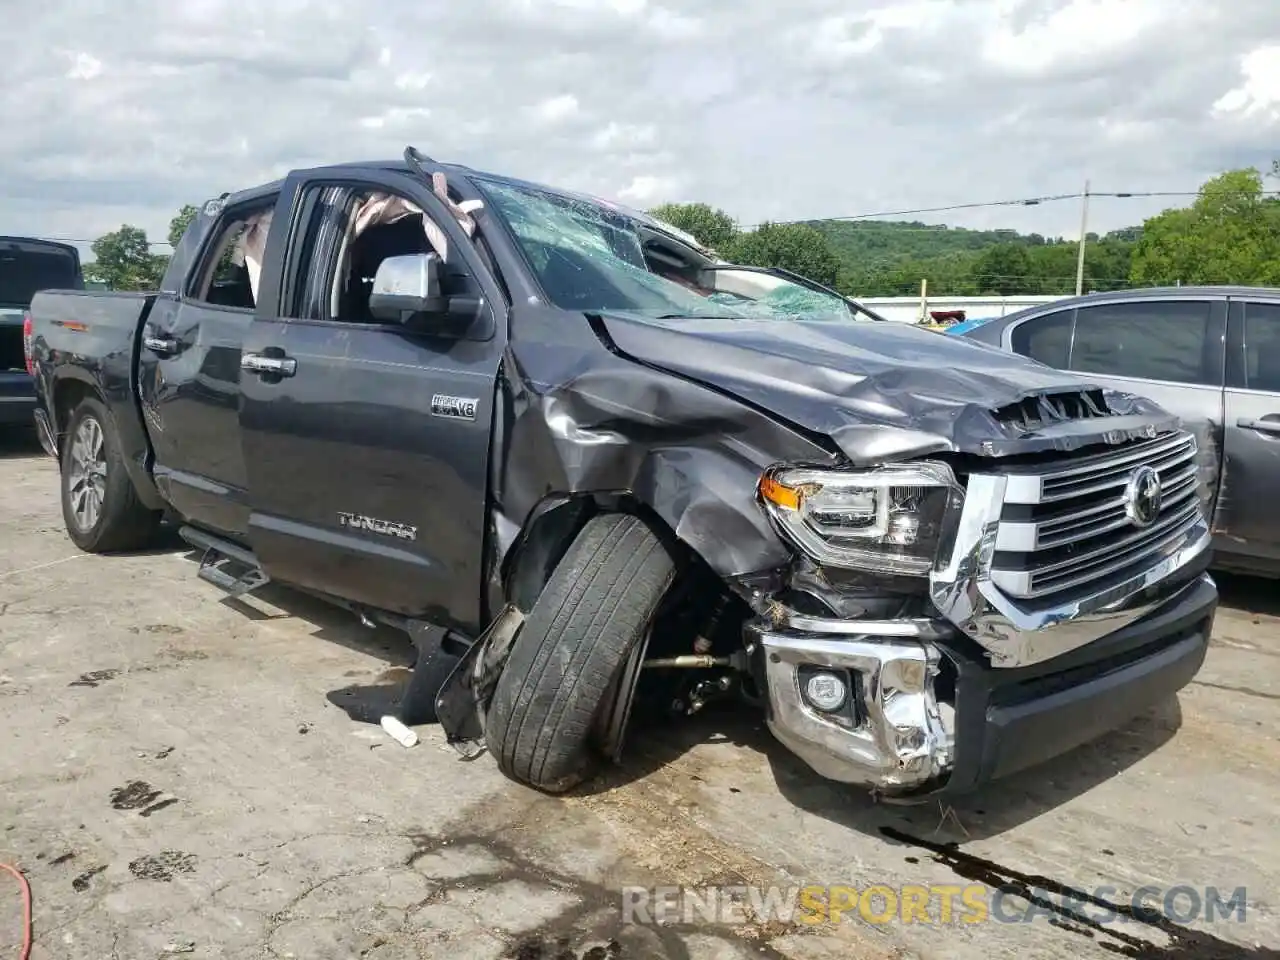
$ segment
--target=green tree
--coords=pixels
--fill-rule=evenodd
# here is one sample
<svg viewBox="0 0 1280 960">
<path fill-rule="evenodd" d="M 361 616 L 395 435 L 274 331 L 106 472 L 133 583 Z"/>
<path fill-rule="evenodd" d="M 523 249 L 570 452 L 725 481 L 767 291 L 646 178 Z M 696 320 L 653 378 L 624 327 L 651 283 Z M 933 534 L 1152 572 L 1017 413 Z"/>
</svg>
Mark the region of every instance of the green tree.
<svg viewBox="0 0 1280 960">
<path fill-rule="evenodd" d="M 738 235 L 737 224 L 727 212 L 704 203 L 667 203 L 648 211 L 652 216 L 692 235 L 702 244 L 716 251 L 722 251 L 730 245 Z"/>
<path fill-rule="evenodd" d="M 157 288 L 167 263 L 167 258 L 153 254 L 143 228 L 124 224 L 120 229 L 98 238 L 91 246 L 95 260 L 84 268 L 88 279 L 107 283 L 113 290 L 144 290 Z"/>
<path fill-rule="evenodd" d="M 943 255 L 925 258 L 911 258 L 887 265 L 882 264 L 864 273 L 842 269 L 840 283 L 840 291 L 854 298 L 881 296 L 919 296 L 922 280 L 927 281 L 927 291 L 930 296 L 954 296 L 971 295 L 976 292 L 971 279 L 973 255 L 962 250 Z"/>
<path fill-rule="evenodd" d="M 841 263 L 831 250 L 825 236 L 813 227 L 806 224 L 784 224 L 764 223 L 752 231 L 740 234 L 722 254 L 728 259 L 746 265 L 782 268 L 803 276 L 813 281 L 834 287 L 838 281 Z"/>
<path fill-rule="evenodd" d="M 198 207 L 186 203 L 170 221 L 167 238 L 170 245 L 176 248 L 186 229 L 198 214 Z"/>
<path fill-rule="evenodd" d="M 1280 285 L 1280 201 L 1264 195 L 1262 174 L 1256 169 L 1231 170 L 1205 183 L 1191 207 L 1166 211 L 1145 221 L 1141 238 L 1134 248 L 1129 277 L 1133 285 L 1144 286 L 1183 284 L 1235 284 L 1269 286 Z"/>
<path fill-rule="evenodd" d="M 972 264 L 971 277 L 978 294 L 1015 295 L 1027 292 L 1032 271 L 1031 257 L 1026 247 L 1015 243 L 1003 243 L 984 250 Z"/>
</svg>

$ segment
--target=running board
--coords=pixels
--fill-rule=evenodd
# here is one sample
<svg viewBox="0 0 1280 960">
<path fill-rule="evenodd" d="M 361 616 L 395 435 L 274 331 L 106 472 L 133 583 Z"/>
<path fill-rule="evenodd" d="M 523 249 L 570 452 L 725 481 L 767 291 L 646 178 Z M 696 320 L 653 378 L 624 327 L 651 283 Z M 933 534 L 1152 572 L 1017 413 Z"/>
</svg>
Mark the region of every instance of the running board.
<svg viewBox="0 0 1280 960">
<path fill-rule="evenodd" d="M 222 590 L 232 597 L 244 596 L 264 586 L 270 579 L 251 552 L 231 542 L 188 526 L 182 526 L 179 531 L 181 538 L 192 546 L 203 551 L 198 577 Z"/>
</svg>

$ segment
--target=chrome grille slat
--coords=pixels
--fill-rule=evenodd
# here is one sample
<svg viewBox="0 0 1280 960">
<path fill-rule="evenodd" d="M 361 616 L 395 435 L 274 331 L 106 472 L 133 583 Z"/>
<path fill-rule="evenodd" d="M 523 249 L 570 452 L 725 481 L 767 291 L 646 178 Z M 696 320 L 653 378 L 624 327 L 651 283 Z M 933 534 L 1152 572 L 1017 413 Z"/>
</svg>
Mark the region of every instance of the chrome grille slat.
<svg viewBox="0 0 1280 960">
<path fill-rule="evenodd" d="M 1116 515 L 1109 516 L 1085 526 L 1077 525 L 1048 533 L 1042 528 L 1036 542 L 1036 549 L 1046 549 L 1089 537 L 1096 536 L 1125 526 L 1129 523 L 1128 518 L 1123 515 L 1123 501 L 1108 501 L 1109 512 Z M 1197 485 L 1195 475 L 1191 474 L 1165 490 L 1164 506 L 1171 506 L 1195 494 Z"/>
<path fill-rule="evenodd" d="M 1193 442 L 1189 439 L 1176 448 L 1156 452 L 1137 458 L 1126 458 L 1124 462 L 1064 478 L 1045 478 L 1042 482 L 1042 502 L 1052 502 L 1099 491 L 1114 486 L 1122 486 L 1127 480 L 1130 473 L 1139 465 L 1148 464 L 1159 469 L 1179 462 L 1193 450 Z"/>
<path fill-rule="evenodd" d="M 1122 451 L 1099 455 L 1079 461 L 1067 467 L 1045 472 L 1042 477 L 1047 483 L 1068 477 L 1092 472 L 1096 468 L 1095 464 L 1100 460 L 1104 466 L 1127 466 L 1132 467 L 1150 460 L 1172 450 L 1189 446 L 1194 439 L 1188 434 L 1175 435 L 1142 442 L 1126 448 Z"/>
<path fill-rule="evenodd" d="M 1101 590 L 1106 579 L 1169 549 L 1185 537 L 1202 518 L 1201 482 L 1195 439 L 1190 433 L 1179 432 L 1079 460 L 1068 466 L 1048 465 L 1041 473 L 1019 467 L 1007 474 L 1006 493 L 990 562 L 991 583 L 1012 599 L 1039 603 L 1098 584 Z M 1144 465 L 1155 469 L 1161 479 L 1161 511 L 1149 526 L 1139 527 L 1127 515 L 1123 490 L 1136 470 Z"/>
<path fill-rule="evenodd" d="M 1027 525 L 1034 529 L 1038 535 L 1031 549 L 1038 549 L 1050 546 L 1049 539 L 1062 537 L 1075 538 L 1073 531 L 1079 531 L 1094 523 L 1123 515 L 1124 501 L 1123 496 L 1117 496 L 1067 516 L 1051 519 Z M 1170 480 L 1164 488 L 1166 500 L 1189 485 L 1195 487 L 1197 476 L 1192 472 L 1186 472 Z"/>
<path fill-rule="evenodd" d="M 1198 503 L 1182 504 L 1174 511 L 1164 510 L 1159 522 L 1148 528 L 1135 530 L 1118 538 L 1108 540 L 1106 544 L 1075 556 L 1068 560 L 1038 567 L 1033 577 L 1033 582 L 1042 577 L 1091 565 L 1113 553 L 1123 552 L 1135 545 L 1158 537 L 1171 527 L 1175 526 L 1198 509 Z"/>
<path fill-rule="evenodd" d="M 1122 496 L 1116 496 L 1084 508 L 1077 512 L 1040 521 L 1004 523 L 1005 543 L 998 544 L 997 549 L 1022 550 L 1046 549 L 1122 526 L 1129 522 L 1124 514 L 1124 501 Z M 1164 502 L 1167 506 L 1197 489 L 1198 475 L 1194 467 L 1180 469 L 1164 481 Z"/>
<path fill-rule="evenodd" d="M 1114 556 L 1109 562 L 1093 566 L 1087 572 L 1068 578 L 1067 574 L 1059 572 L 1048 576 L 1043 580 L 1038 577 L 1033 578 L 1033 597 L 1062 590 L 1070 589 L 1101 578 L 1138 562 L 1153 554 L 1161 552 L 1172 543 L 1179 541 L 1194 524 L 1197 519 L 1197 509 L 1186 509 L 1177 522 L 1166 528 L 1156 541 L 1148 540 L 1138 542 L 1126 553 Z"/>
<path fill-rule="evenodd" d="M 1043 504 L 1102 491 L 1112 486 L 1122 485 L 1131 471 L 1141 464 L 1173 463 L 1192 454 L 1195 448 L 1194 438 L 1187 433 L 1136 444 L 1116 453 L 1085 458 L 1068 467 L 1050 468 L 1038 473 L 1017 472 L 1010 475 L 1010 489 L 1005 501 L 1010 503 Z"/>
</svg>

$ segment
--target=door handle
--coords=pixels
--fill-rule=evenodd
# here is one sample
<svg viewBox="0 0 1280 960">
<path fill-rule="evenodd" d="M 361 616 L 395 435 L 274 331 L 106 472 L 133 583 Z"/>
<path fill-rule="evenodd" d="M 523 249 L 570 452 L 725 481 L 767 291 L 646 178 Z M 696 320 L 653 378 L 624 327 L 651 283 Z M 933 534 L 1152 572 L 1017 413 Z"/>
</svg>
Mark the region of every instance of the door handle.
<svg viewBox="0 0 1280 960">
<path fill-rule="evenodd" d="M 1255 430 L 1260 432 L 1269 434 L 1280 435 L 1280 420 L 1242 418 L 1237 419 L 1236 426 L 1240 428 Z"/>
<path fill-rule="evenodd" d="M 262 375 L 272 375 L 286 377 L 292 377 L 296 371 L 296 362 L 293 358 L 269 356 L 258 354 L 243 354 L 240 365 L 242 370 Z"/>
<path fill-rule="evenodd" d="M 179 350 L 179 345 L 178 341 L 172 338 L 152 335 L 146 335 L 143 339 L 143 345 L 149 350 L 155 353 L 165 355 L 171 355 L 176 354 Z"/>
</svg>

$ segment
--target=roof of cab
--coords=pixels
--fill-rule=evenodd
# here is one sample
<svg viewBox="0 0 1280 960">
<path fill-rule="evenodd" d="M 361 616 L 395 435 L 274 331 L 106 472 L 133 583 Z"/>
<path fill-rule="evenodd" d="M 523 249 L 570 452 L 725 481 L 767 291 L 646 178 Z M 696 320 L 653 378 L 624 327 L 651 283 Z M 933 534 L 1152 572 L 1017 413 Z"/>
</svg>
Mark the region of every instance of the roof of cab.
<svg viewBox="0 0 1280 960">
<path fill-rule="evenodd" d="M 26 236 L 20 236 L 0 235 L 0 244 L 27 244 L 50 248 L 54 248 L 80 256 L 76 246 L 66 242 Z"/>
<path fill-rule="evenodd" d="M 608 199 L 509 176 L 477 170 L 463 165 L 433 161 L 433 166 L 446 174 L 455 173 L 461 176 L 538 191 L 568 200 L 576 200 L 602 204 L 653 229 L 691 246 L 704 254 L 711 255 L 710 249 L 693 237 L 643 211 L 635 209 Z M 365 170 L 400 173 L 410 176 L 416 172 L 403 160 L 373 160 L 348 162 L 330 165 L 329 169 Z M 222 196 L 229 205 L 261 199 L 280 190 L 286 180 L 280 179 Z"/>
</svg>

